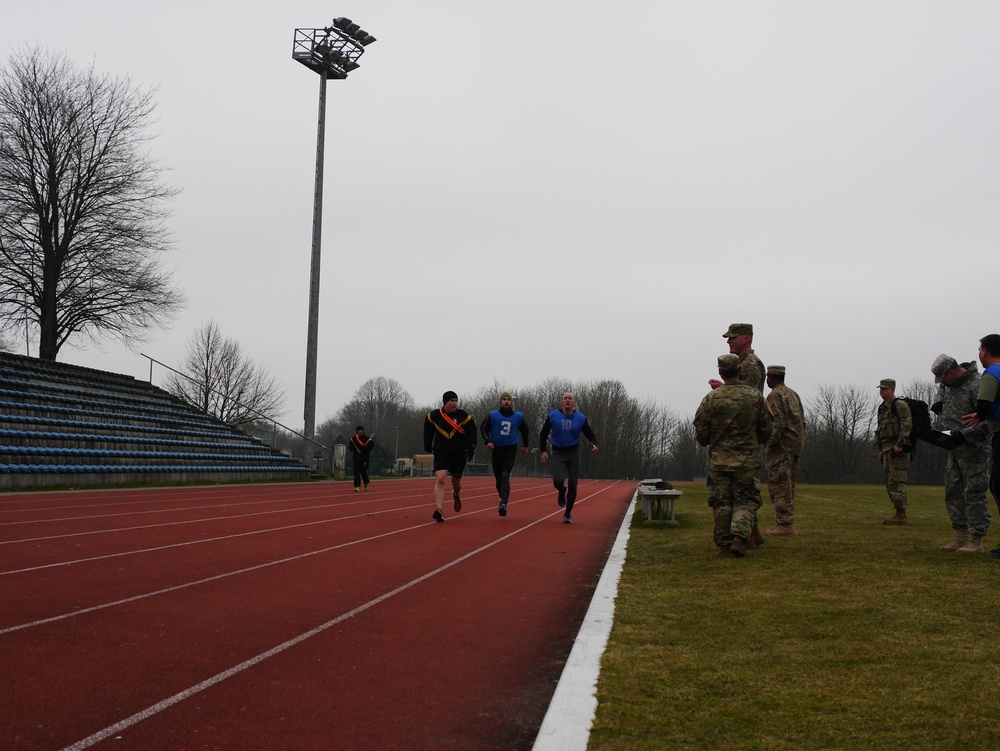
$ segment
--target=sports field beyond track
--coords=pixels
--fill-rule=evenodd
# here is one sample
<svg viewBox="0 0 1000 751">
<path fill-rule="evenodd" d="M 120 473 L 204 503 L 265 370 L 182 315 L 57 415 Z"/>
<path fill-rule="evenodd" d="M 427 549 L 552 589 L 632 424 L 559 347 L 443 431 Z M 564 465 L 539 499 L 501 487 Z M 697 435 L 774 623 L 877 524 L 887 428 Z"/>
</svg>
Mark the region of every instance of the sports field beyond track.
<svg viewBox="0 0 1000 751">
<path fill-rule="evenodd" d="M 4 494 L 0 504 L 0 748 L 22 751 L 96 748 L 124 750 L 239 749 L 322 751 L 341 749 L 530 749 L 635 487 L 633 483 L 582 481 L 573 525 L 564 524 L 548 479 L 514 479 L 509 516 L 498 517 L 492 478 L 466 478 L 461 514 L 446 506 L 446 523 L 433 522 L 432 479 L 375 481 L 367 493 L 354 493 L 350 483 L 330 483 Z"/>
</svg>

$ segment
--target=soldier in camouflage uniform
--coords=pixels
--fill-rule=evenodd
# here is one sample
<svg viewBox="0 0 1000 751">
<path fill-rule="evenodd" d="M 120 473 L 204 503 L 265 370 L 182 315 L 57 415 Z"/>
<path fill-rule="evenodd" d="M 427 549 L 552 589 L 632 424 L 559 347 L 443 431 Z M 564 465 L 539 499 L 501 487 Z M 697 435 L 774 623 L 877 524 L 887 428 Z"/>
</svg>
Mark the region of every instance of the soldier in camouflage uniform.
<svg viewBox="0 0 1000 751">
<path fill-rule="evenodd" d="M 907 491 L 906 486 L 911 447 L 909 443 L 909 436 L 912 429 L 912 419 L 910 409 L 906 402 L 895 397 L 895 379 L 881 379 L 879 386 L 880 395 L 884 402 L 878 406 L 875 446 L 883 467 L 887 491 L 895 510 L 895 514 L 882 523 L 889 525 L 907 525 Z"/>
<path fill-rule="evenodd" d="M 991 456 L 991 465 L 989 487 L 995 500 L 1000 508 L 1000 334 L 988 334 L 980 339 L 979 360 L 984 369 L 982 376 L 975 410 L 963 416 L 963 427 L 973 427 L 986 422 L 990 434 Z M 991 558 L 1000 559 L 1000 546 L 988 551 Z"/>
<path fill-rule="evenodd" d="M 714 540 L 720 555 L 744 556 L 751 537 L 755 511 L 761 504 L 759 475 L 760 467 L 759 445 L 767 439 L 771 431 L 772 419 L 759 392 L 738 382 L 739 357 L 733 353 L 718 357 L 719 372 L 723 383 L 704 397 L 696 412 L 694 424 L 698 444 L 709 447 L 708 472 L 708 503 L 713 508 Z"/>
<path fill-rule="evenodd" d="M 806 428 L 804 412 L 799 395 L 785 384 L 785 366 L 768 366 L 766 371 L 767 385 L 771 389 L 765 401 L 767 407 L 773 418 L 773 428 L 765 446 L 764 454 L 769 496 L 775 511 L 776 526 L 767 531 L 766 535 L 795 535 L 794 522 L 794 508 L 795 490 L 799 467 L 799 460 L 804 447 Z"/>
<path fill-rule="evenodd" d="M 756 389 L 758 393 L 763 394 L 765 378 L 765 366 L 752 350 L 753 334 L 753 325 L 749 323 L 731 323 L 723 336 L 727 341 L 730 353 L 739 356 L 738 376 L 739 382 Z M 764 544 L 765 539 L 759 530 L 756 513 L 754 510 L 750 548 Z M 723 382 L 717 379 L 712 379 L 708 383 L 713 390 L 721 386 Z"/>
<path fill-rule="evenodd" d="M 930 409 L 938 415 L 935 424 L 936 430 L 949 431 L 963 442 L 948 453 L 945 478 L 945 505 L 956 536 L 955 541 L 939 546 L 941 550 L 965 553 L 984 553 L 982 539 L 986 536 L 991 520 L 987 494 L 989 483 L 989 430 L 985 424 L 963 429 L 962 417 L 975 410 L 981 379 L 976 362 L 958 363 L 952 356 L 940 355 L 933 363 L 931 369 L 939 386 Z"/>
<path fill-rule="evenodd" d="M 753 325 L 748 323 L 732 323 L 723 335 L 728 341 L 730 353 L 735 354 L 739 357 L 739 382 L 757 389 L 759 393 L 763 394 L 765 379 L 765 367 L 752 348 L 753 334 Z M 708 384 L 714 389 L 722 385 L 723 381 L 716 379 L 711 379 Z"/>
</svg>

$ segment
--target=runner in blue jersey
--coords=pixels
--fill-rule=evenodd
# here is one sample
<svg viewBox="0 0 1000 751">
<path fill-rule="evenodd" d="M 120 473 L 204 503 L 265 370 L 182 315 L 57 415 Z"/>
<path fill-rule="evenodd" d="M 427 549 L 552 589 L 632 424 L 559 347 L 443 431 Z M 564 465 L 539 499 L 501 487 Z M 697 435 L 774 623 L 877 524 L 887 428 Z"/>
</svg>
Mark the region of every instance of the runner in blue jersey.
<svg viewBox="0 0 1000 751">
<path fill-rule="evenodd" d="M 491 411 L 479 428 L 485 444 L 492 452 L 492 465 L 500 501 L 498 510 L 499 516 L 506 516 L 510 490 L 510 475 L 515 463 L 519 436 L 522 444 L 522 454 L 527 454 L 529 443 L 529 432 L 522 413 L 513 409 L 513 398 L 509 392 L 504 392 L 501 396 L 499 409 Z"/>
<path fill-rule="evenodd" d="M 570 391 L 563 394 L 561 409 L 550 411 L 542 427 L 539 440 L 540 458 L 543 465 L 547 464 L 549 456 L 546 450 L 546 443 L 551 432 L 553 466 L 552 471 L 553 483 L 558 492 L 558 506 L 567 508 L 562 521 L 568 524 L 572 523 L 572 510 L 576 498 L 580 463 L 579 452 L 579 445 L 581 433 L 591 442 L 591 451 L 598 452 L 597 438 L 585 415 L 576 410 L 576 399 Z M 565 483 L 568 478 L 568 489 Z"/>
</svg>

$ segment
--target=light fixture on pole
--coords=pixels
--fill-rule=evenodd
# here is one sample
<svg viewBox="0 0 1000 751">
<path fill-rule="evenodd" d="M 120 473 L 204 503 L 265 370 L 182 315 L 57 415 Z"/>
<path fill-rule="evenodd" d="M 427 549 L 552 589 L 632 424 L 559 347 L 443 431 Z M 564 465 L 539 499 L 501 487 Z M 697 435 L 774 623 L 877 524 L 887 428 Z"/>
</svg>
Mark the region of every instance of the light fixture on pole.
<svg viewBox="0 0 1000 751">
<path fill-rule="evenodd" d="M 319 303 L 325 125 L 326 83 L 328 79 L 346 79 L 348 74 L 359 67 L 358 60 L 364 52 L 364 48 L 377 39 L 347 18 L 339 17 L 334 19 L 331 26 L 320 29 L 296 29 L 294 34 L 292 58 L 319 74 L 320 81 L 312 236 L 304 411 L 304 435 L 308 440 L 306 450 L 311 465 L 315 454 L 314 432 L 315 428 Z"/>
</svg>

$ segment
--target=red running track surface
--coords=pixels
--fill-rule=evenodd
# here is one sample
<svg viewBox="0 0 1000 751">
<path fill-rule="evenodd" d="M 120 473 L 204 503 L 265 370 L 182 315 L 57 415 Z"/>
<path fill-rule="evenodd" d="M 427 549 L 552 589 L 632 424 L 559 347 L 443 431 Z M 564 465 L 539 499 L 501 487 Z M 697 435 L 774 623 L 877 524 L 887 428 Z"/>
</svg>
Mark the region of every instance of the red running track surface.
<svg viewBox="0 0 1000 751">
<path fill-rule="evenodd" d="M 0 748 L 22 751 L 94 748 L 143 751 L 191 749 L 409 749 L 530 749 L 632 495 L 634 484 L 581 481 L 573 525 L 564 524 L 548 479 L 514 479 L 508 517 L 498 517 L 493 478 L 469 478 L 464 481 L 462 512 L 452 512 L 449 491 L 444 523 L 433 522 L 433 479 L 374 481 L 368 493 L 355 493 L 349 483 L 332 483 L 0 494 Z"/>
</svg>

